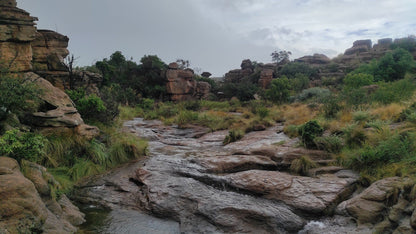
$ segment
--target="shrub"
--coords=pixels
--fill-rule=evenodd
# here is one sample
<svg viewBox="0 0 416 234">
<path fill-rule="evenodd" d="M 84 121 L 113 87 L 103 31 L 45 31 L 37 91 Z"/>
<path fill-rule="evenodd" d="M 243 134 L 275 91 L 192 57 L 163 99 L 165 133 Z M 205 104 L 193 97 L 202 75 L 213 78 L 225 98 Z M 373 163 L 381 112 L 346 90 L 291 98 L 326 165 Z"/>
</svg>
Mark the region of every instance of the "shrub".
<svg viewBox="0 0 416 234">
<path fill-rule="evenodd" d="M 282 67 L 282 68 L 279 73 L 279 75 L 289 77 L 287 78 L 292 78 L 296 77 L 297 74 L 301 74 L 309 78 L 314 78 L 316 77 L 318 73 L 318 69 L 316 68 L 314 68 L 304 63 L 294 62 L 290 63 L 289 63 Z"/>
<path fill-rule="evenodd" d="M 374 79 L 372 75 L 363 73 L 349 73 L 344 79 L 344 85 L 345 85 L 344 89 L 350 90 L 359 88 L 363 86 L 371 85 L 372 84 Z"/>
<path fill-rule="evenodd" d="M 311 120 L 306 123 L 299 128 L 299 133 L 302 142 L 306 148 L 316 148 L 316 143 L 315 145 L 314 139 L 322 135 L 324 130 L 323 129 L 318 123 L 316 120 Z"/>
<path fill-rule="evenodd" d="M 296 100 L 303 101 L 313 98 L 318 101 L 322 102 L 322 101 L 327 99 L 331 94 L 330 90 L 323 88 L 318 87 L 314 87 L 302 91 L 300 94 L 296 96 Z"/>
<path fill-rule="evenodd" d="M 279 103 L 283 103 L 287 101 L 288 101 L 290 90 L 291 89 L 289 79 L 286 77 L 282 77 L 277 79 L 272 80 L 271 84 L 270 89 L 266 90 L 266 98 L 274 102 Z"/>
<path fill-rule="evenodd" d="M 0 155 L 10 157 L 15 159 L 20 162 L 23 159 L 33 162 L 37 163 L 41 163 L 45 156 L 45 145 L 47 141 L 46 138 L 39 134 L 28 132 L 25 133 L 15 129 L 16 130 L 12 130 L 6 131 L 4 135 L 0 137 Z"/>
<path fill-rule="evenodd" d="M 342 106 L 338 103 L 340 103 L 340 101 L 338 97 L 334 95 L 331 95 L 326 98 L 323 99 L 323 104 L 322 109 L 323 107 L 324 114 L 326 118 L 331 118 L 335 117 L 338 112 L 342 109 Z"/>
<path fill-rule="evenodd" d="M 152 99 L 146 98 L 142 98 L 144 99 L 141 99 L 137 105 L 137 107 L 138 107 L 144 110 L 152 110 L 154 107 L 154 100 Z"/>
<path fill-rule="evenodd" d="M 240 140 L 244 135 L 243 131 L 239 130 L 238 130 L 232 129 L 234 130 L 230 130 L 228 135 L 227 135 L 223 141 L 223 143 L 224 145 Z"/>
<path fill-rule="evenodd" d="M 348 126 L 347 127 L 343 129 L 344 137 L 346 144 L 350 147 L 357 147 L 362 146 L 367 138 L 367 137 L 364 131 L 363 127 L 355 124 Z"/>
<path fill-rule="evenodd" d="M 95 94 L 87 95 L 86 96 L 85 90 L 81 89 L 76 89 L 78 90 L 68 90 L 66 91 L 70 97 L 75 103 L 78 111 L 82 116 L 83 118 L 91 120 L 96 120 L 100 119 L 100 116 L 105 112 L 106 108 L 103 101 L 96 95 Z"/>
<path fill-rule="evenodd" d="M 318 149 L 324 150 L 330 153 L 340 153 L 342 149 L 343 145 L 343 140 L 338 136 L 329 136 L 325 137 L 316 137 L 314 140 L 316 145 Z"/>
<path fill-rule="evenodd" d="M 294 159 L 291 163 L 290 169 L 291 171 L 300 175 L 307 175 L 310 169 L 315 168 L 318 166 L 311 158 L 305 155 L 297 159 Z"/>
<path fill-rule="evenodd" d="M 368 112 L 364 111 L 358 111 L 353 113 L 353 120 L 356 122 L 360 123 L 364 123 L 370 120 L 370 114 Z"/>
<path fill-rule="evenodd" d="M 294 75 L 296 76 L 288 81 L 290 81 L 290 85 L 292 89 L 296 92 L 299 92 L 303 90 L 308 88 L 310 83 L 310 81 L 308 77 L 306 75 L 298 73 L 298 74 Z"/>
<path fill-rule="evenodd" d="M 393 82 L 387 83 L 379 83 L 379 88 L 372 94 L 371 95 L 371 99 L 374 101 L 384 104 L 389 104 L 394 102 L 398 102 L 404 100 L 410 99 L 416 89 L 416 84 L 413 80 L 407 79 L 404 79 Z"/>
<path fill-rule="evenodd" d="M 38 95 L 40 91 L 38 87 L 34 83 L 28 79 L 25 79 L 21 77 L 12 77 L 5 71 L 0 71 L 0 121 L 5 119 L 10 112 L 19 115 L 28 112 L 36 110 L 39 100 Z"/>
</svg>

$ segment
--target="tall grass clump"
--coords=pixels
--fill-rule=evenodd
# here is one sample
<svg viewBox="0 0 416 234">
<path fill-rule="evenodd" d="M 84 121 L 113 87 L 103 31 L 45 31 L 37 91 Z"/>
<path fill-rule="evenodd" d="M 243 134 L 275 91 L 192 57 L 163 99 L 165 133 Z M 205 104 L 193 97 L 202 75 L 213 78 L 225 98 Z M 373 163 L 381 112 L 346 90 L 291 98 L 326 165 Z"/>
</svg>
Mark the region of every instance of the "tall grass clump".
<svg viewBox="0 0 416 234">
<path fill-rule="evenodd" d="M 122 133 L 120 134 L 115 134 L 111 136 L 109 146 L 109 162 L 113 165 L 124 163 L 132 159 L 136 159 L 147 154 L 147 141 L 139 139 L 132 134 L 128 133 Z"/>
<path fill-rule="evenodd" d="M 244 134 L 244 132 L 240 130 L 232 129 L 234 130 L 230 130 L 228 135 L 224 138 L 223 143 L 225 145 L 239 140 L 243 138 Z"/>
<path fill-rule="evenodd" d="M 307 175 L 310 169 L 315 168 L 318 166 L 316 162 L 315 162 L 309 157 L 305 155 L 304 155 L 297 159 L 294 159 L 291 163 L 290 170 L 294 173 L 301 175 Z"/>
</svg>

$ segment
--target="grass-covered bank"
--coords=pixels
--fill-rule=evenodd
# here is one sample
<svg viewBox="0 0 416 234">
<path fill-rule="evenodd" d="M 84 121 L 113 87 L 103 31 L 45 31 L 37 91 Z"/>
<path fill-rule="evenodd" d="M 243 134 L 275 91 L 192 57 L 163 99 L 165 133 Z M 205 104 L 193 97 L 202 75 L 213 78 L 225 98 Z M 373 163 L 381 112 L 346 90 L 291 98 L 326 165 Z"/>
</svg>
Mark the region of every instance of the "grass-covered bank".
<svg viewBox="0 0 416 234">
<path fill-rule="evenodd" d="M 25 160 L 37 163 L 46 167 L 48 170 L 60 184 L 56 192 L 58 193 L 70 193 L 74 184 L 89 176 L 101 173 L 114 167 L 145 155 L 147 150 L 147 142 L 132 134 L 121 131 L 123 122 L 127 119 L 123 118 L 125 109 L 121 108 L 121 115 L 111 124 L 95 123 L 100 128 L 100 136 L 94 139 L 89 140 L 77 134 L 70 130 L 66 131 L 32 132 L 25 132 L 17 129 L 6 131 L 0 138 L 0 155 L 14 158 L 21 162 Z"/>
</svg>

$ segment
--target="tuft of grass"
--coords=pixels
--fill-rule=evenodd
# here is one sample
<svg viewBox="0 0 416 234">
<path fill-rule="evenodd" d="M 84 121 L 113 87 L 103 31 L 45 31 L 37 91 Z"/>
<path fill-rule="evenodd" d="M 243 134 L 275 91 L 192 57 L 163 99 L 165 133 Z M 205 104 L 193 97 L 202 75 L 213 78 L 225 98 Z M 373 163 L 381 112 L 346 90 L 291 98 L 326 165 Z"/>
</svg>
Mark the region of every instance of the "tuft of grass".
<svg viewBox="0 0 416 234">
<path fill-rule="evenodd" d="M 317 163 L 312 160 L 309 156 L 305 155 L 304 155 L 297 159 L 294 159 L 291 164 L 290 169 L 292 172 L 301 175 L 307 175 L 310 169 L 315 168 L 318 166 Z"/>
<path fill-rule="evenodd" d="M 147 148 L 148 146 L 147 141 L 139 139 L 134 135 L 129 133 L 121 133 L 119 134 L 115 134 L 111 136 L 109 146 L 109 161 L 111 165 L 116 165 L 127 162 L 127 161 L 138 158 L 147 154 Z"/>
<path fill-rule="evenodd" d="M 103 172 L 105 168 L 99 165 L 98 165 L 91 161 L 86 159 L 81 159 L 81 158 L 76 160 L 75 164 L 68 170 L 68 173 L 70 177 L 73 181 L 77 181 L 88 176 L 94 175 Z"/>
<path fill-rule="evenodd" d="M 244 136 L 244 132 L 240 130 L 238 130 L 232 129 L 234 130 L 230 130 L 228 135 L 227 135 L 223 141 L 224 146 L 225 145 L 239 140 Z"/>
<path fill-rule="evenodd" d="M 318 149 L 324 150 L 330 153 L 335 153 L 333 154 L 340 153 L 343 147 L 343 141 L 341 137 L 337 136 L 327 136 L 325 137 L 316 137 L 314 140 L 315 144 L 316 144 Z"/>
</svg>

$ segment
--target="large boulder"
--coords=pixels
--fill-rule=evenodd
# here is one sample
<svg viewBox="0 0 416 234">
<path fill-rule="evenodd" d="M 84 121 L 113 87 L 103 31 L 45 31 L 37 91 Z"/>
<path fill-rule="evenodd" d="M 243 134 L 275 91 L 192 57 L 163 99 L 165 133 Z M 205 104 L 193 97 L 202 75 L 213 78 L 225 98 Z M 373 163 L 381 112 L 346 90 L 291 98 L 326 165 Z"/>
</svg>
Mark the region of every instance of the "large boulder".
<svg viewBox="0 0 416 234">
<path fill-rule="evenodd" d="M 358 195 L 341 203 L 337 208 L 337 213 L 340 214 L 353 217 L 357 220 L 358 224 L 378 224 L 374 227 L 379 230 L 384 231 L 388 228 L 393 229 L 399 225 L 403 227 L 402 221 L 407 219 L 407 227 L 411 226 L 410 216 L 414 208 L 412 204 L 413 199 L 409 197 L 409 192 L 413 183 L 409 180 L 404 179 L 397 177 L 392 177 L 377 181 Z M 410 209 L 410 213 L 406 210 Z"/>
<path fill-rule="evenodd" d="M 273 72 L 275 72 L 271 69 L 263 69 L 260 74 L 260 78 L 258 82 L 260 87 L 264 89 L 267 89 L 270 85 L 273 78 Z"/>
<path fill-rule="evenodd" d="M 74 233 L 77 229 L 74 225 L 79 225 L 85 222 L 84 215 L 69 200 L 64 194 L 57 201 L 51 194 L 50 187 L 59 185 L 45 168 L 33 163 L 27 162 L 24 163 L 24 169 L 27 179 L 20 171 L 20 167 L 16 160 L 6 157 L 0 157 L 0 233 Z"/>
<path fill-rule="evenodd" d="M 25 78 L 30 80 L 36 84 L 40 89 L 40 97 L 42 101 L 41 107 L 38 112 L 33 113 L 28 119 L 31 126 L 46 127 L 76 127 L 84 123 L 80 115 L 74 105 L 72 101 L 67 94 L 58 88 L 54 87 L 51 83 L 39 76 L 34 73 L 25 73 L 24 76 Z"/>
</svg>

